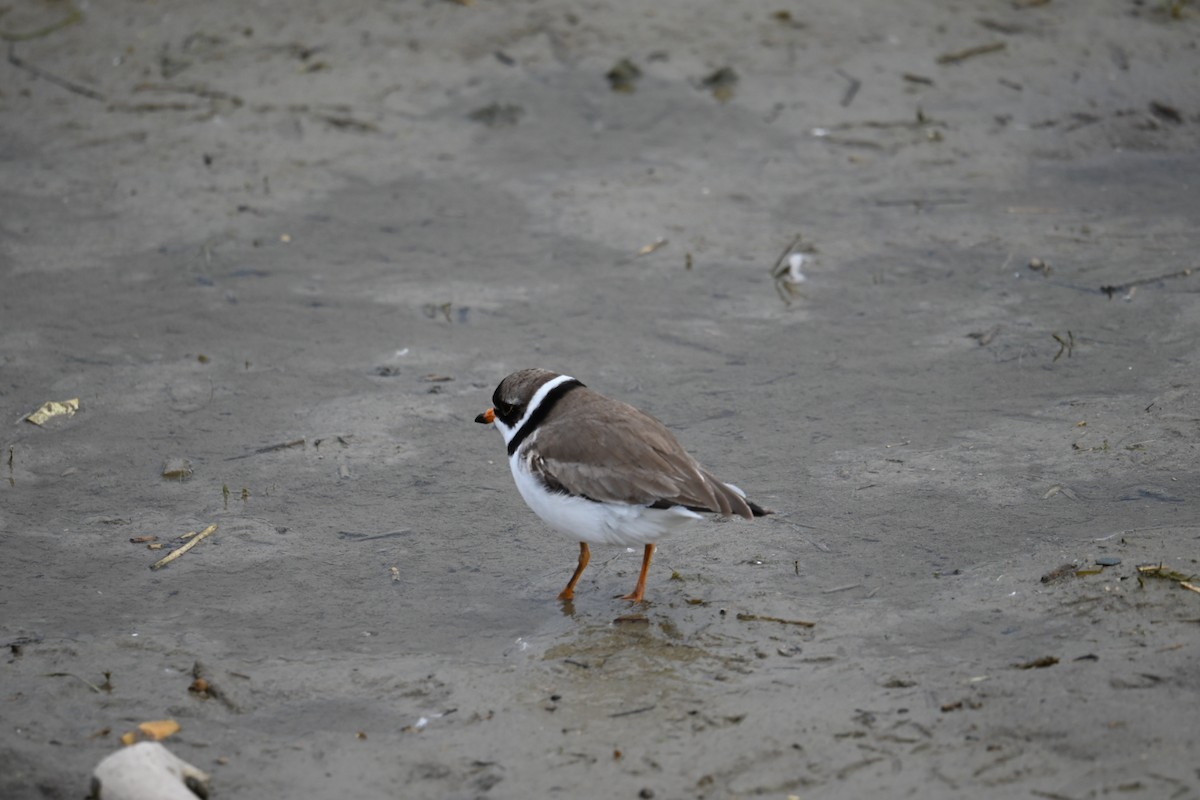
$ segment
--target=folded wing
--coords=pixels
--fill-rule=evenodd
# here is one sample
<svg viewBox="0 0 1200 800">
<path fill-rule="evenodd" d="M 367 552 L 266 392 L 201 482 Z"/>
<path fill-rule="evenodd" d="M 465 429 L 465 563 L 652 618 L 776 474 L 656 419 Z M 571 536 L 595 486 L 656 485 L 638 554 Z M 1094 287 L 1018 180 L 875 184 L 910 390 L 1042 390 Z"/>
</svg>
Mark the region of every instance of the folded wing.
<svg viewBox="0 0 1200 800">
<path fill-rule="evenodd" d="M 664 507 L 679 505 L 695 510 L 749 518 L 766 512 L 748 502 L 740 491 L 716 478 L 697 463 L 662 423 L 626 404 L 610 401 L 613 407 L 586 417 L 575 416 L 566 422 L 552 417 L 543 422 L 542 429 L 531 446 L 530 465 L 552 488 L 592 500 Z M 550 435 L 560 425 L 569 429 Z"/>
</svg>

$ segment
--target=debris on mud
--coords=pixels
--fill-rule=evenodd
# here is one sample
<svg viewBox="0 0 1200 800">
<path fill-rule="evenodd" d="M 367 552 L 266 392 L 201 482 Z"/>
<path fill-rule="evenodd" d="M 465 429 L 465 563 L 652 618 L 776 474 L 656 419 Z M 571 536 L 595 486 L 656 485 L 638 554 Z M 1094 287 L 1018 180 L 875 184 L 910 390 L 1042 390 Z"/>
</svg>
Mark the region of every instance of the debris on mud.
<svg viewBox="0 0 1200 800">
<path fill-rule="evenodd" d="M 809 628 L 815 627 L 816 623 L 802 620 L 787 619 L 773 616 L 762 615 L 740 612 L 735 617 L 740 621 L 763 621 L 794 625 Z"/>
<path fill-rule="evenodd" d="M 608 81 L 612 90 L 616 92 L 631 93 L 636 90 L 636 82 L 642 75 L 640 68 L 628 58 L 623 58 L 615 64 L 605 76 Z"/>
<path fill-rule="evenodd" d="M 1012 665 L 1014 668 L 1026 670 L 1031 669 L 1036 669 L 1049 667 L 1059 663 L 1059 658 L 1052 656 L 1045 656 L 1026 662 Z"/>
<path fill-rule="evenodd" d="M 700 85 L 710 90 L 714 98 L 723 103 L 733 98 L 735 86 L 740 79 L 732 67 L 726 66 L 718 69 L 703 79 Z"/>
<path fill-rule="evenodd" d="M 516 125 L 525 114 L 524 108 L 518 105 L 493 103 L 486 106 L 476 109 L 468 114 L 469 119 L 491 128 L 507 127 Z"/>
<path fill-rule="evenodd" d="M 1002 42 L 993 42 L 988 44 L 976 46 L 957 51 L 945 53 L 939 56 L 935 61 L 939 64 L 949 64 L 958 63 L 977 56 L 1000 51 L 1006 49 L 1006 43 Z"/>
<path fill-rule="evenodd" d="M 120 737 L 121 742 L 127 746 L 134 744 L 140 741 L 160 741 L 173 735 L 181 729 L 180 724 L 173 719 L 149 721 L 140 723 L 135 730 L 127 732 Z"/>
<path fill-rule="evenodd" d="M 202 540 L 209 536 L 218 529 L 218 525 L 214 523 L 206 528 L 198 534 L 191 532 L 180 538 L 187 538 L 186 543 L 150 566 L 153 571 L 161 568 L 183 555 L 198 544 Z"/>
<path fill-rule="evenodd" d="M 1161 564 L 1152 564 L 1138 565 L 1137 570 L 1137 577 L 1140 588 L 1145 588 L 1144 578 L 1157 578 L 1175 582 L 1185 589 L 1200 593 L 1200 587 L 1197 583 L 1197 576 L 1184 574 L 1175 570 L 1172 570 Z"/>
<path fill-rule="evenodd" d="M 188 459 L 180 457 L 173 457 L 166 460 L 162 469 L 161 474 L 164 479 L 183 481 L 188 479 L 193 475 L 193 471 L 191 463 Z"/>
<path fill-rule="evenodd" d="M 803 266 L 810 260 L 810 256 L 818 251 L 811 243 L 804 243 L 802 234 L 797 234 L 781 254 L 771 269 L 771 275 L 775 282 L 775 288 L 780 297 L 786 304 L 790 305 L 794 297 L 803 296 L 797 287 L 808 279 L 802 271 Z"/>
<path fill-rule="evenodd" d="M 80 398 L 75 398 L 64 401 L 48 401 L 26 417 L 26 420 L 40 427 L 53 418 L 60 416 L 70 417 L 80 410 Z"/>
</svg>

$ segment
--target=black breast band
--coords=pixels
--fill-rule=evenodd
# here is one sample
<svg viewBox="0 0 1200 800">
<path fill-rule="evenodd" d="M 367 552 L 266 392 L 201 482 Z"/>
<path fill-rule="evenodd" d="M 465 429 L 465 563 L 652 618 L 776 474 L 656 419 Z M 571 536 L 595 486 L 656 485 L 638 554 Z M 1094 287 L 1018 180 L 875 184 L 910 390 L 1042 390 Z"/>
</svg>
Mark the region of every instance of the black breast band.
<svg viewBox="0 0 1200 800">
<path fill-rule="evenodd" d="M 553 389 L 543 398 L 540 404 L 517 431 L 507 446 L 508 456 L 512 456 L 524 441 L 542 422 L 561 398 L 573 390 L 584 386 L 580 381 L 574 379 L 564 382 Z"/>
</svg>

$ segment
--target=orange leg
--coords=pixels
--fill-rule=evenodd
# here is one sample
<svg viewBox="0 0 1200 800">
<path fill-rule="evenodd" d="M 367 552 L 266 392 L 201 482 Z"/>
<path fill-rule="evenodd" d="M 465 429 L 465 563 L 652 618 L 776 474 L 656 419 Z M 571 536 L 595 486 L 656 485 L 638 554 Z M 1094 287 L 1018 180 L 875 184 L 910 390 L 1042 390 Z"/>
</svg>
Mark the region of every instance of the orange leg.
<svg viewBox="0 0 1200 800">
<path fill-rule="evenodd" d="M 569 582 L 562 592 L 558 595 L 558 600 L 568 601 L 573 600 L 575 587 L 588 564 L 590 560 L 590 551 L 587 542 L 581 542 L 579 559 L 577 567 Z"/>
<path fill-rule="evenodd" d="M 644 555 L 643 562 L 638 581 L 633 592 L 621 598 L 627 600 L 634 602 L 642 602 L 644 596 L 650 563 L 656 548 L 655 544 L 646 544 L 644 550 Z"/>
</svg>

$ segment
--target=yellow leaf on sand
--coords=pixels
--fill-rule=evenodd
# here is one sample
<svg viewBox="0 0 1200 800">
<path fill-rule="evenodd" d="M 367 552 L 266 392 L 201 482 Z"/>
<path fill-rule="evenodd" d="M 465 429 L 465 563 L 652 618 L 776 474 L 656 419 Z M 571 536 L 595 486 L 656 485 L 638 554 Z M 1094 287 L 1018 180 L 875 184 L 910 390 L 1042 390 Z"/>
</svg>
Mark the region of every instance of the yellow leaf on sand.
<svg viewBox="0 0 1200 800">
<path fill-rule="evenodd" d="M 121 736 L 121 743 L 128 746 L 140 741 L 160 741 L 172 735 L 180 730 L 181 726 L 175 720 L 158 720 L 144 722 L 138 725 L 136 730 L 128 732 Z"/>
<path fill-rule="evenodd" d="M 40 426 L 53 417 L 63 415 L 72 416 L 80 409 L 80 398 L 75 398 L 65 401 L 49 401 L 45 403 L 36 411 L 26 417 L 28 421 Z"/>
<path fill-rule="evenodd" d="M 147 737 L 155 741 L 159 741 L 168 737 L 179 731 L 181 727 L 175 720 L 159 720 L 157 721 L 149 721 L 141 723 L 138 727 Z"/>
</svg>

